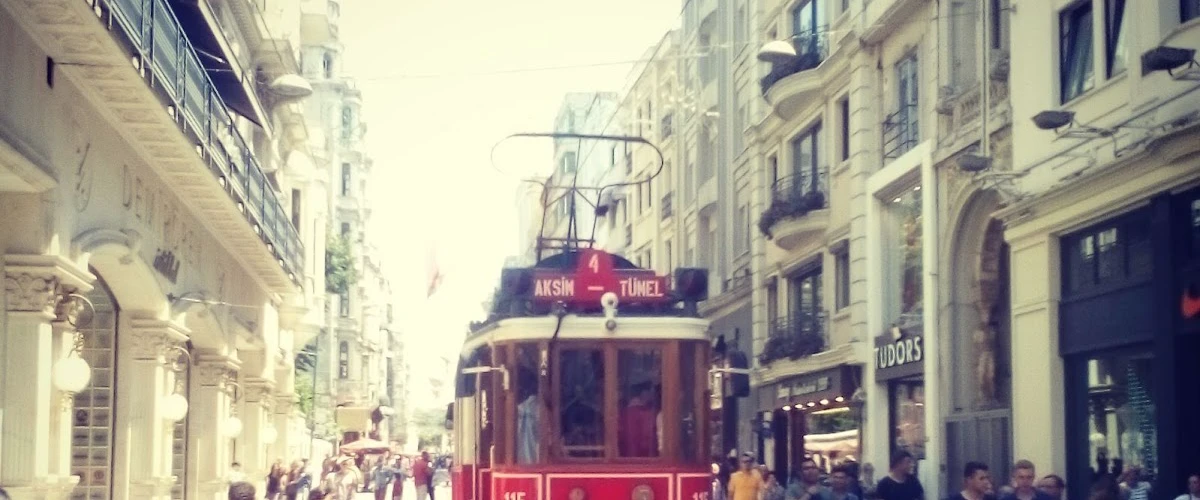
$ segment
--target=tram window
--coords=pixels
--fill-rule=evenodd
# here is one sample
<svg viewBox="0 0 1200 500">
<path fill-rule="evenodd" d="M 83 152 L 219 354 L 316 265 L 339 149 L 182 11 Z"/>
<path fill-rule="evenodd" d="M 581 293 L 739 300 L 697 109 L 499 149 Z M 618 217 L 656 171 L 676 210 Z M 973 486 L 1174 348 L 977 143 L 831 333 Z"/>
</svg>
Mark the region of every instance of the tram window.
<svg viewBox="0 0 1200 500">
<path fill-rule="evenodd" d="M 662 426 L 662 352 L 657 349 L 621 349 L 618 353 L 618 380 L 621 397 L 619 423 L 619 451 L 621 457 L 659 457 L 663 448 L 663 440 L 659 430 Z"/>
<path fill-rule="evenodd" d="M 538 434 L 541 406 L 538 399 L 539 390 L 538 385 L 538 347 L 533 344 L 524 344 L 517 346 L 516 357 L 517 366 L 516 405 L 517 416 L 516 421 L 516 458 L 518 464 L 533 464 L 539 462 L 539 438 Z"/>
<path fill-rule="evenodd" d="M 697 404 L 697 391 L 701 390 L 697 382 L 697 351 L 699 346 L 693 343 L 680 343 L 680 389 L 678 397 L 678 404 L 680 452 L 683 463 L 700 463 L 699 456 L 700 451 L 697 439 L 699 420 L 702 416 L 696 414 Z"/>
<path fill-rule="evenodd" d="M 602 349 L 563 349 L 559 360 L 560 382 L 560 405 L 561 439 L 564 456 L 572 458 L 603 458 L 605 453 L 604 432 L 604 354 Z"/>
</svg>

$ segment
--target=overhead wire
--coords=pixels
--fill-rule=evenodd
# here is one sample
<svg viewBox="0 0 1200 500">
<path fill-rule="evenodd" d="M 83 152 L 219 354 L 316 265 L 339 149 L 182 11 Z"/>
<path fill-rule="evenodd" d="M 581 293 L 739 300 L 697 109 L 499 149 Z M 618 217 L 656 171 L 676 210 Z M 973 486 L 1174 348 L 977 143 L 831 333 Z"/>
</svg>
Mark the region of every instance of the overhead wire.
<svg viewBox="0 0 1200 500">
<path fill-rule="evenodd" d="M 691 60 L 698 59 L 709 56 L 711 52 L 697 52 L 663 57 L 653 56 L 649 58 L 628 59 L 575 64 L 536 66 L 490 70 L 420 74 L 402 74 L 367 76 L 361 76 L 355 79 L 361 82 L 375 82 L 397 80 L 423 80 L 449 78 L 493 76 L 599 68 L 614 66 L 629 66 L 653 62 Z M 755 40 L 733 41 L 725 43 L 706 45 L 705 49 L 726 50 L 757 46 L 766 43 Z M 979 10 L 966 10 L 961 13 L 931 16 L 928 21 L 958 17 L 977 17 Z M 842 29 L 824 29 L 815 31 L 811 33 L 827 36 L 852 33 L 858 30 L 850 28 Z M 881 21 L 873 23 L 873 26 L 897 26 L 911 24 L 911 21 Z"/>
</svg>

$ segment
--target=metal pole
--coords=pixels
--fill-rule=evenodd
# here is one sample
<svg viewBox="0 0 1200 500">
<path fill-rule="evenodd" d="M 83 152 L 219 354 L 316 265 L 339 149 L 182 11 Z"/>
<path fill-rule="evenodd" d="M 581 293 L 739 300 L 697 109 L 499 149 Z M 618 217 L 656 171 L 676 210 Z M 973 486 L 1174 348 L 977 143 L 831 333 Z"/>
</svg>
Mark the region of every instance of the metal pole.
<svg viewBox="0 0 1200 500">
<path fill-rule="evenodd" d="M 315 435 L 315 412 L 316 396 L 319 348 L 318 343 L 318 349 L 311 354 L 313 361 L 313 368 L 311 376 L 312 380 L 312 388 L 310 405 L 308 413 L 308 419 L 310 434 L 310 446 L 309 453 L 310 457 L 314 457 Z"/>
</svg>

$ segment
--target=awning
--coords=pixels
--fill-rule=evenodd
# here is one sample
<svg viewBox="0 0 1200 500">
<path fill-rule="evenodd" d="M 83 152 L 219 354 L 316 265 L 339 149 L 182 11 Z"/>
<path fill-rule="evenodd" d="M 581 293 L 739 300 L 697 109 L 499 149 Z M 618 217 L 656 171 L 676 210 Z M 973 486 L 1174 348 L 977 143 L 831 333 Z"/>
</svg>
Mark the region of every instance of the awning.
<svg viewBox="0 0 1200 500">
<path fill-rule="evenodd" d="M 167 0 L 220 97 L 228 108 L 260 126 L 269 122 L 255 92 L 252 78 L 237 61 L 217 19 L 207 0 Z"/>
</svg>

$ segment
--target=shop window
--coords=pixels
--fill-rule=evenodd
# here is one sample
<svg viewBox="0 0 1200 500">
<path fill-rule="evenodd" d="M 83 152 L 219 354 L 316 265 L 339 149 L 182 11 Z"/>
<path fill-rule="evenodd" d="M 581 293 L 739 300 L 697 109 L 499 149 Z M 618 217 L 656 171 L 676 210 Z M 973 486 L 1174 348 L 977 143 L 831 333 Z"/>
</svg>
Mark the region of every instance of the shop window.
<svg viewBox="0 0 1200 500">
<path fill-rule="evenodd" d="M 1152 482 L 1157 470 L 1157 428 L 1155 419 L 1156 407 L 1153 395 L 1155 389 L 1152 384 L 1153 358 L 1148 352 L 1126 352 L 1089 357 L 1083 366 L 1086 371 L 1086 391 L 1081 391 L 1087 397 L 1086 421 L 1073 423 L 1087 431 L 1088 466 L 1093 468 L 1098 464 L 1121 460 L 1125 467 L 1135 466 L 1142 470 L 1144 480 Z"/>
<path fill-rule="evenodd" d="M 809 455 L 828 472 L 831 466 L 835 466 L 845 462 L 848 457 L 861 457 L 858 447 L 858 420 L 849 408 L 843 407 L 821 410 L 803 412 L 805 422 L 804 451 Z"/>
<path fill-rule="evenodd" d="M 659 431 L 661 415 L 662 352 L 656 349 L 620 349 L 618 353 L 618 376 L 620 403 L 618 446 L 621 457 L 658 457 L 662 453 L 663 439 Z"/>
<path fill-rule="evenodd" d="M 559 405 L 562 455 L 569 458 L 603 458 L 605 453 L 603 416 L 604 412 L 604 352 L 599 349 L 564 349 L 560 354 L 560 383 Z"/>
<path fill-rule="evenodd" d="M 1187 220 L 1188 222 L 1187 230 L 1190 235 L 1190 247 L 1188 257 L 1191 260 L 1200 260 L 1200 194 L 1198 197 L 1190 202 Z"/>
<path fill-rule="evenodd" d="M 1094 80 L 1093 69 L 1093 21 L 1091 0 L 1087 0 L 1062 11 L 1059 18 L 1060 32 L 1060 63 L 1061 95 L 1062 102 L 1069 102 L 1092 88 Z"/>
<path fill-rule="evenodd" d="M 892 452 L 903 450 L 910 452 L 918 460 L 924 459 L 926 438 L 925 425 L 925 398 L 923 380 L 905 380 L 892 382 L 890 411 Z"/>
<path fill-rule="evenodd" d="M 896 195 L 886 203 L 884 211 L 884 227 L 891 228 L 883 247 L 885 262 L 885 281 L 887 288 L 885 294 L 885 324 L 899 326 L 907 330 L 919 330 L 923 322 L 923 286 L 922 207 L 921 186 L 915 186 Z"/>
</svg>

